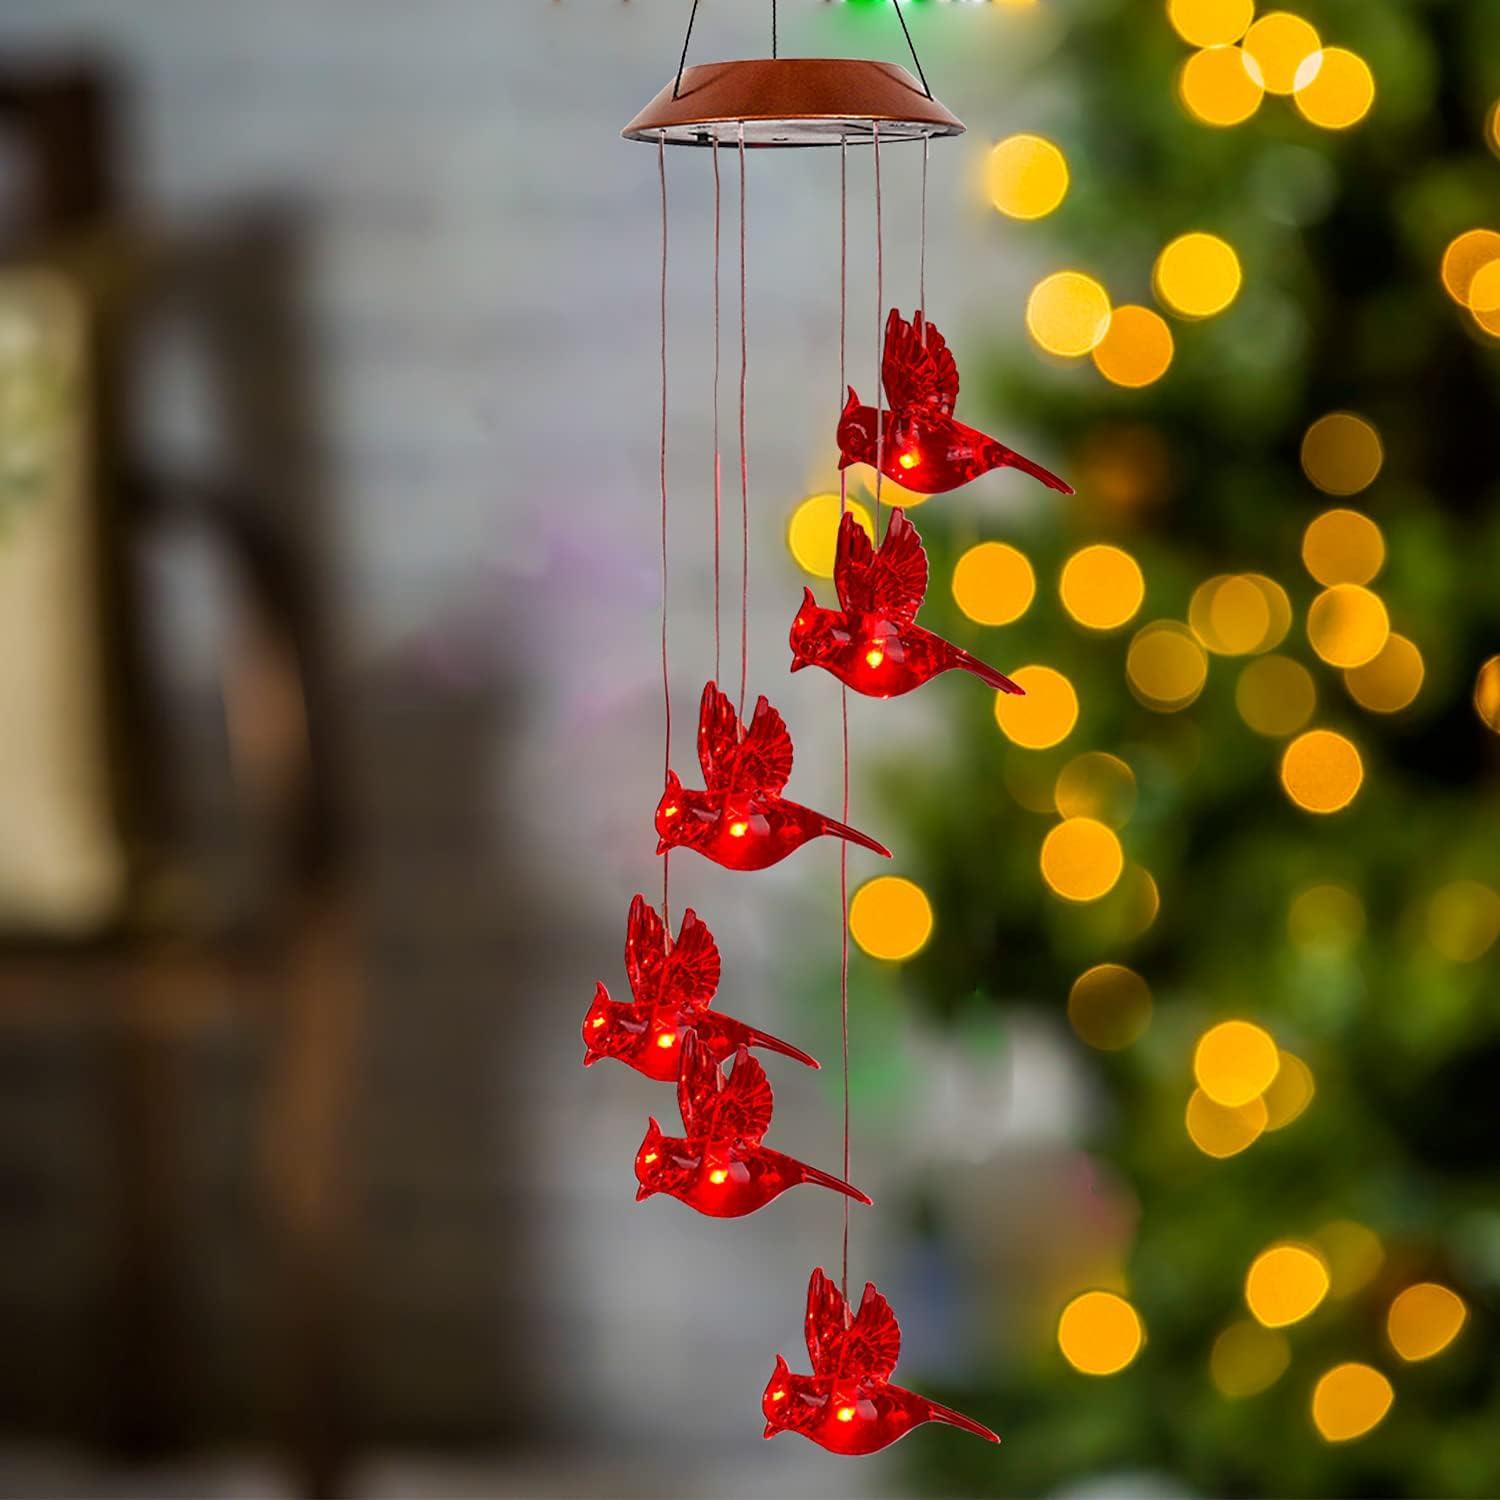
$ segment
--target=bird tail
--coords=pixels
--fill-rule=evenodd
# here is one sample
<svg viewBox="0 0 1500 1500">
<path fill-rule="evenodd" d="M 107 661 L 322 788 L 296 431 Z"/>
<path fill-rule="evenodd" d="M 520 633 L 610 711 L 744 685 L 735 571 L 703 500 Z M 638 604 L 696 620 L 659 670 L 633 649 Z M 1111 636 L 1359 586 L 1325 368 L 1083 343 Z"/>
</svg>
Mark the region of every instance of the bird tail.
<svg viewBox="0 0 1500 1500">
<path fill-rule="evenodd" d="M 891 852 L 877 841 L 846 824 L 820 814 L 823 832 L 855 844 L 887 858 L 892 858 Z"/>
<path fill-rule="evenodd" d="M 1075 493 L 1074 489 L 1058 476 L 1035 462 L 1012 450 L 1000 445 L 1004 456 L 1002 462 L 1007 466 L 1014 467 L 1036 479 L 1053 489 L 1067 495 Z"/>
<path fill-rule="evenodd" d="M 1026 690 L 1016 682 L 962 648 L 954 647 L 957 664 L 960 668 L 973 674 L 990 687 L 1002 693 L 1024 696 Z"/>
<path fill-rule="evenodd" d="M 931 1419 L 954 1426 L 997 1445 L 1001 1440 L 997 1434 L 979 1422 L 953 1409 L 929 1400 L 927 1404 Z"/>
<path fill-rule="evenodd" d="M 816 1070 L 820 1069 L 821 1065 L 815 1058 L 792 1045 L 756 1028 L 747 1026 L 745 1030 L 750 1043 L 766 1050 L 798 1061 Z"/>
<path fill-rule="evenodd" d="M 805 1163 L 796 1162 L 803 1181 L 828 1188 L 844 1195 L 866 1206 L 872 1206 L 872 1200 L 861 1191 L 845 1181 Z"/>
</svg>

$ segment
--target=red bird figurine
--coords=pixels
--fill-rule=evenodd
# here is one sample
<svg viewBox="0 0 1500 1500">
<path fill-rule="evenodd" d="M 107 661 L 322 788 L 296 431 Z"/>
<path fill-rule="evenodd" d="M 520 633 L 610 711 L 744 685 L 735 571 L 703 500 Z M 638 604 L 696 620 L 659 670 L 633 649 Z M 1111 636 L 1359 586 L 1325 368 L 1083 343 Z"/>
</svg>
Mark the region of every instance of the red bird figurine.
<svg viewBox="0 0 1500 1500">
<path fill-rule="evenodd" d="M 637 1201 L 664 1192 L 707 1216 L 726 1218 L 751 1214 L 787 1189 L 805 1183 L 827 1187 L 869 1206 L 871 1199 L 848 1183 L 760 1144 L 773 1114 L 773 1095 L 764 1070 L 743 1045 L 736 1050 L 732 1073 L 727 1077 L 691 1029 L 682 1040 L 678 1100 L 684 1128 L 683 1138 L 666 1137 L 653 1116 L 636 1158 Z"/>
<path fill-rule="evenodd" d="M 747 733 L 728 697 L 709 681 L 703 691 L 697 740 L 699 758 L 707 789 L 685 789 L 675 772 L 670 772 L 655 817 L 659 854 L 673 847 L 687 847 L 728 868 L 741 871 L 761 869 L 781 861 L 810 839 L 824 834 L 845 839 L 889 858 L 890 852 L 874 840 L 844 824 L 783 798 L 780 794 L 790 775 L 794 749 L 782 718 L 763 695 L 757 701 Z"/>
<path fill-rule="evenodd" d="M 841 609 L 822 609 L 808 587 L 790 632 L 793 672 L 810 665 L 823 667 L 856 692 L 879 699 L 905 694 L 941 673 L 955 668 L 970 672 L 998 691 L 1023 695 L 1022 687 L 969 653 L 914 623 L 928 584 L 928 560 L 917 530 L 899 507 L 893 511 L 883 544 L 877 552 L 853 513 L 846 511 L 840 522 L 833 578 Z"/>
<path fill-rule="evenodd" d="M 1074 491 L 1054 474 L 983 433 L 956 421 L 952 415 L 960 386 L 956 364 L 943 336 L 918 310 L 914 323 L 907 323 L 893 307 L 887 321 L 881 374 L 890 409 L 881 412 L 881 440 L 877 443 L 876 411 L 860 403 L 852 385 L 837 430 L 842 468 L 857 462 L 874 465 L 879 455 L 881 472 L 906 489 L 929 495 L 950 491 L 997 467 L 1015 467 L 1066 495 Z"/>
<path fill-rule="evenodd" d="M 614 1058 L 659 1082 L 674 1082 L 679 1078 L 681 1041 L 689 1029 L 695 1031 L 700 1045 L 717 1064 L 741 1047 L 757 1046 L 787 1056 L 815 1069 L 821 1066 L 814 1058 L 778 1038 L 711 1010 L 720 975 L 720 955 L 712 934 L 691 908 L 686 909 L 675 943 L 669 941 L 663 918 L 637 893 L 629 910 L 624 962 L 634 1002 L 615 1002 L 601 982 L 582 1026 L 585 1067 L 602 1058 Z"/>
<path fill-rule="evenodd" d="M 805 1334 L 814 1374 L 793 1374 L 781 1354 L 762 1398 L 767 1440 L 780 1431 L 795 1431 L 835 1454 L 857 1456 L 873 1453 L 902 1438 L 916 1426 L 929 1421 L 947 1423 L 998 1444 L 999 1437 L 977 1421 L 889 1382 L 900 1352 L 900 1328 L 887 1302 L 871 1282 L 866 1284 L 857 1316 L 850 1322 L 847 1303 L 837 1287 L 820 1268 L 813 1272 L 809 1286 Z"/>
</svg>

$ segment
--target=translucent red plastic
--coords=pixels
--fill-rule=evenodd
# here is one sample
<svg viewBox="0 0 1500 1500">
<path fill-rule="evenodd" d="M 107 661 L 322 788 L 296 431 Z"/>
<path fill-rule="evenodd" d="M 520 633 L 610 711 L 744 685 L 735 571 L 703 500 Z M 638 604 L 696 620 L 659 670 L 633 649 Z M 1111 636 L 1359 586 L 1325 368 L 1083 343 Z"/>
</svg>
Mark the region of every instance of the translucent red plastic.
<svg viewBox="0 0 1500 1500">
<path fill-rule="evenodd" d="M 699 758 L 706 784 L 704 789 L 685 788 L 675 772 L 668 772 L 667 785 L 655 814 L 659 854 L 677 846 L 692 849 L 726 868 L 742 871 L 763 869 L 787 857 L 808 840 L 823 835 L 841 838 L 890 858 L 890 852 L 875 840 L 840 822 L 781 797 L 793 765 L 793 744 L 781 717 L 762 695 L 758 700 L 747 732 L 727 696 L 710 681 L 703 690 L 697 739 Z"/>
<path fill-rule="evenodd" d="M 783 1431 L 796 1432 L 837 1455 L 860 1456 L 880 1451 L 926 1421 L 949 1424 L 998 1444 L 999 1437 L 978 1421 L 889 1382 L 900 1354 L 900 1328 L 888 1303 L 872 1283 L 866 1283 L 857 1315 L 850 1321 L 847 1304 L 839 1289 L 820 1268 L 813 1271 L 808 1290 L 806 1337 L 813 1374 L 794 1374 L 781 1354 L 763 1395 L 764 1435 L 768 1439 Z"/>
<path fill-rule="evenodd" d="M 657 1081 L 674 1082 L 679 1078 L 682 1040 L 689 1029 L 716 1064 L 742 1047 L 758 1047 L 787 1056 L 815 1069 L 821 1066 L 813 1057 L 778 1038 L 711 1009 L 720 978 L 720 954 L 711 932 L 690 907 L 685 911 L 676 941 L 671 942 L 661 915 L 638 893 L 632 901 L 627 922 L 625 966 L 633 1001 L 614 1001 L 601 981 L 582 1026 L 586 1067 L 603 1058 L 613 1058 Z"/>
<path fill-rule="evenodd" d="M 807 666 L 821 666 L 858 693 L 877 698 L 888 698 L 909 692 L 938 674 L 954 669 L 966 670 L 997 691 L 1023 695 L 1025 689 L 974 656 L 914 623 L 928 585 L 928 562 L 919 533 L 900 508 L 893 511 L 886 535 L 878 551 L 851 511 L 840 519 L 833 580 L 841 608 L 823 609 L 808 588 L 790 631 L 793 673 Z"/>
<path fill-rule="evenodd" d="M 882 473 L 908 490 L 928 495 L 951 491 L 996 468 L 1013 467 L 1068 495 L 1074 491 L 1054 474 L 987 435 L 956 420 L 952 415 L 960 387 L 957 366 L 942 334 L 917 311 L 914 322 L 907 322 L 894 307 L 887 320 L 882 362 L 882 379 L 888 406 L 881 412 L 878 441 L 875 408 L 860 403 L 852 385 L 836 431 L 842 468 L 854 463 L 879 464 Z"/>
<path fill-rule="evenodd" d="M 826 1187 L 868 1205 L 871 1199 L 850 1184 L 761 1144 L 773 1114 L 773 1095 L 766 1073 L 743 1045 L 736 1049 L 732 1071 L 727 1075 L 690 1029 L 682 1039 L 678 1101 L 684 1130 L 682 1137 L 666 1137 L 653 1116 L 636 1158 L 637 1201 L 662 1192 L 706 1215 L 726 1219 L 754 1212 L 788 1189 L 804 1183 Z"/>
</svg>

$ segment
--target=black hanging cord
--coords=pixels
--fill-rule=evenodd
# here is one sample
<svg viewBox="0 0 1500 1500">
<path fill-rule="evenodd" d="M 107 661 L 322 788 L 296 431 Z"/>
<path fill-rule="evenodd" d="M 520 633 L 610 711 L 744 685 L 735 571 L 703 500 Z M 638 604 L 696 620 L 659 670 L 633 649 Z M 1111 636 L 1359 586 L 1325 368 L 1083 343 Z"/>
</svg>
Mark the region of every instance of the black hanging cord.
<svg viewBox="0 0 1500 1500">
<path fill-rule="evenodd" d="M 699 0 L 693 0 L 692 7 L 681 53 L 672 96 L 674 100 L 679 97 L 680 87 L 690 40 L 698 8 Z"/>
<path fill-rule="evenodd" d="M 910 32 L 900 5 L 899 0 L 891 0 L 899 20 L 926 96 L 930 99 L 934 98 L 931 89 L 927 81 Z"/>
<path fill-rule="evenodd" d="M 772 38 L 772 56 L 773 60 L 777 58 L 778 54 L 777 2 L 777 0 L 771 0 Z"/>
</svg>

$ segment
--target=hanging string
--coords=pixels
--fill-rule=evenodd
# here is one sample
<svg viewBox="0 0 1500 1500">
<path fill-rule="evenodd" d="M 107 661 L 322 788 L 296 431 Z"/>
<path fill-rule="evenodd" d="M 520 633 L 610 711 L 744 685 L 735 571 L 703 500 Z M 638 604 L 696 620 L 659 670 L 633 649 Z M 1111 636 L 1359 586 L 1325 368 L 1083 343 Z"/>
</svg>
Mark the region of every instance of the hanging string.
<svg viewBox="0 0 1500 1500">
<path fill-rule="evenodd" d="M 740 122 L 738 130 L 739 186 L 739 207 L 740 347 L 739 430 L 741 487 L 742 563 L 739 717 L 743 722 L 748 669 L 748 584 L 749 562 L 747 420 L 748 322 L 747 314 L 746 229 L 746 167 L 744 123 Z"/>
<path fill-rule="evenodd" d="M 876 368 L 875 381 L 876 459 L 874 492 L 876 541 L 881 538 L 881 502 L 883 471 L 883 446 L 884 438 L 882 408 L 884 294 L 883 289 L 883 231 L 880 140 L 879 120 L 873 123 L 873 141 L 876 259 Z"/>
<path fill-rule="evenodd" d="M 850 1164 L 850 1105 L 849 1014 L 848 843 L 839 839 L 840 1003 L 842 1054 L 843 1133 L 842 1177 L 849 1182 Z M 842 404 L 846 387 L 847 305 L 847 136 L 841 136 L 840 218 L 840 310 L 838 402 Z M 848 706 L 848 686 L 840 683 L 843 787 L 841 820 L 847 825 L 849 820 L 850 774 Z M 849 1199 L 842 1194 L 842 1256 L 841 1289 L 844 1299 L 846 1321 L 848 1317 Z M 847 467 L 840 467 L 840 524 L 847 510 Z"/>
<path fill-rule="evenodd" d="M 665 131 L 658 134 L 658 162 L 661 220 L 660 319 L 660 441 L 661 657 L 664 716 L 664 786 L 670 775 L 671 753 L 671 707 L 668 658 L 668 459 L 667 434 L 668 398 L 667 354 L 668 350 L 667 301 L 668 275 L 668 211 L 665 166 Z M 662 912 L 664 924 L 670 932 L 669 893 L 670 849 L 663 853 L 663 885 Z"/>
<path fill-rule="evenodd" d="M 718 138 L 715 134 L 712 148 L 714 192 L 713 263 L 713 443 L 714 455 L 713 478 L 714 512 L 713 545 L 714 666 L 713 679 L 717 684 L 721 673 L 721 539 L 722 517 L 722 463 L 720 433 L 721 311 L 720 245 L 721 237 L 721 187 Z"/>
<path fill-rule="evenodd" d="M 924 350 L 927 340 L 926 273 L 928 175 L 930 148 L 930 136 L 923 135 L 923 145 L 919 247 L 919 309 L 922 314 L 922 336 Z"/>
</svg>

